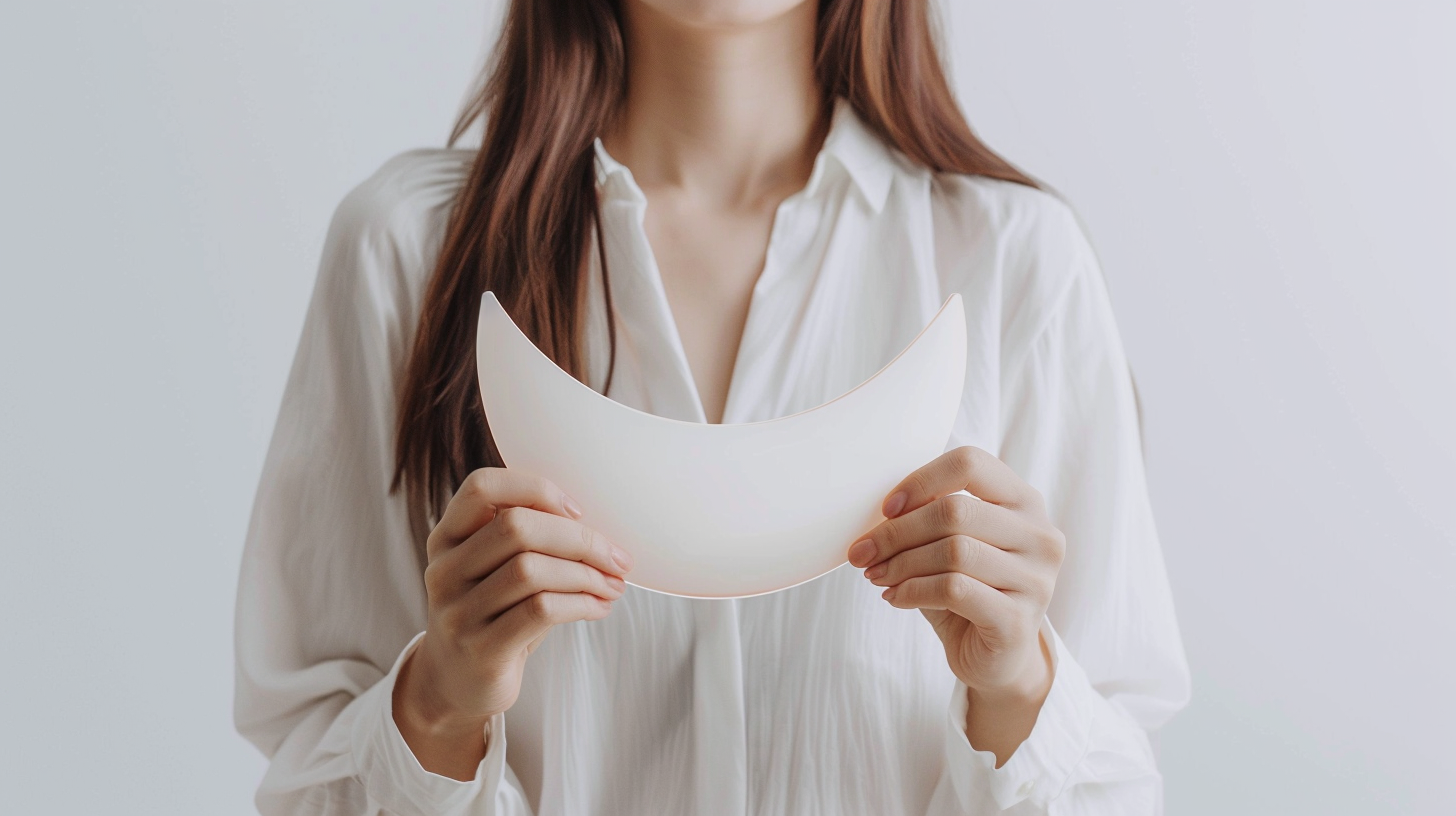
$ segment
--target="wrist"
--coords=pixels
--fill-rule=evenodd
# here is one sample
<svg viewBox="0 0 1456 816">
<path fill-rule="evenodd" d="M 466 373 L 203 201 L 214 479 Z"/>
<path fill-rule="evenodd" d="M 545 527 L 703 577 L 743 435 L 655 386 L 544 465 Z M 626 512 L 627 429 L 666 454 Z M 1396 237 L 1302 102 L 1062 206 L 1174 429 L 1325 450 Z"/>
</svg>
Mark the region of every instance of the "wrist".
<svg viewBox="0 0 1456 816">
<path fill-rule="evenodd" d="M 433 663 L 425 652 L 423 640 L 400 668 L 393 694 L 395 718 L 401 729 L 433 739 L 447 739 L 465 734 L 479 734 L 490 718 L 489 714 L 463 714 L 438 694 L 441 684 L 437 681 Z"/>
<path fill-rule="evenodd" d="M 996 756 L 995 768 L 1001 768 L 1031 734 L 1052 684 L 1053 672 L 1047 644 L 1039 638 L 1038 659 L 1029 660 L 1027 669 L 1017 672 L 1013 680 L 991 687 L 974 687 L 967 683 L 966 735 L 973 749 L 992 752 Z"/>
<path fill-rule="evenodd" d="M 970 701 L 973 706 L 985 705 L 1005 709 L 1039 708 L 1048 695 L 1054 676 L 1049 646 L 1038 633 L 1037 643 L 1028 656 L 1022 661 L 1022 668 L 1004 681 L 993 685 L 974 685 L 966 683 L 969 693 Z"/>
</svg>

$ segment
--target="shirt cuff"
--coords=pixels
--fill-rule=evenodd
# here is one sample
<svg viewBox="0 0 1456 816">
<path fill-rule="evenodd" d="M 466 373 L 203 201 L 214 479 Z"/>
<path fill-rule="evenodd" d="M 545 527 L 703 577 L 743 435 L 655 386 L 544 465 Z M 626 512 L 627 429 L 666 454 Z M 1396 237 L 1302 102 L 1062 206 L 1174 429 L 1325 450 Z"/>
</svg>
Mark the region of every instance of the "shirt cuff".
<svg viewBox="0 0 1456 816">
<path fill-rule="evenodd" d="M 946 733 L 947 771 L 963 810 L 970 813 L 988 795 L 1003 811 L 1029 799 L 1037 810 L 1044 810 L 1050 801 L 1062 793 L 1075 768 L 1087 752 L 1095 706 L 1087 695 L 1098 695 L 1081 668 L 1067 650 L 1048 620 L 1044 618 L 1040 631 L 1052 652 L 1054 679 L 1030 734 L 1001 768 L 995 768 L 995 753 L 973 749 L 964 730 L 969 706 L 968 687 L 957 677 L 952 695 Z"/>
<path fill-rule="evenodd" d="M 504 713 L 498 713 L 489 720 L 481 735 L 487 742 L 487 750 L 471 781 L 462 781 L 431 772 L 422 766 L 404 739 L 393 718 L 392 703 L 393 691 L 400 669 L 425 633 L 420 631 L 402 650 L 388 674 L 362 694 L 356 702 L 362 709 L 355 722 L 351 737 L 356 773 L 372 799 L 389 812 L 405 816 L 439 816 L 467 812 L 476 801 L 493 801 L 502 784 L 506 769 Z"/>
</svg>

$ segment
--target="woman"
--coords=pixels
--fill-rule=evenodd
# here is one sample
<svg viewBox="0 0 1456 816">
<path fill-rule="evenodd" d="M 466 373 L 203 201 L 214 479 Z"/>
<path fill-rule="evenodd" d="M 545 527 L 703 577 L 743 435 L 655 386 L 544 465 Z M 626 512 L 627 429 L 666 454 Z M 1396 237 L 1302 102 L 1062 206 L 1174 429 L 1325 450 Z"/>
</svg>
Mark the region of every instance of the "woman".
<svg viewBox="0 0 1456 816">
<path fill-rule="evenodd" d="M 238 606 L 237 727 L 272 759 L 256 801 L 265 814 L 818 814 L 1151 813 L 1161 809 L 1161 785 L 1147 737 L 1185 703 L 1189 683 L 1145 486 L 1132 385 L 1095 258 L 1068 208 L 979 143 L 961 118 L 937 61 L 925 2 L 880 0 L 514 0 L 492 72 L 455 132 L 484 119 L 482 149 L 415 150 L 392 160 L 346 198 L 336 214 L 260 488 L 246 547 Z M 970 337 L 965 396 L 947 452 L 910 475 L 884 501 L 885 522 L 845 549 L 850 564 L 791 590 L 735 601 L 683 599 L 629 587 L 631 549 L 579 524 L 576 503 L 549 482 L 501 467 L 474 387 L 473 328 L 482 291 L 494 290 L 519 324 L 561 365 L 616 400 L 665 416 L 702 422 L 753 422 L 807 409 L 850 390 L 902 349 L 952 290 L 964 296 Z"/>
</svg>

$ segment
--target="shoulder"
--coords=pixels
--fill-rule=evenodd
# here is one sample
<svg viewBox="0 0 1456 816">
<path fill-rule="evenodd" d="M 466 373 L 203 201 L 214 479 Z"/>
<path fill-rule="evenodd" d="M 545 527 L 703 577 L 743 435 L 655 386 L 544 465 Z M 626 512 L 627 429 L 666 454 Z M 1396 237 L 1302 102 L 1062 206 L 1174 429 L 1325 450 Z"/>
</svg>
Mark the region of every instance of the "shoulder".
<svg viewBox="0 0 1456 816">
<path fill-rule="evenodd" d="M 1028 236 L 1049 233 L 1053 236 L 1077 229 L 1077 220 L 1067 202 L 1049 190 L 994 178 L 946 172 L 931 174 L 932 193 L 937 210 L 946 216 L 970 223 L 980 222 L 1006 235 L 1017 233 Z"/>
<path fill-rule="evenodd" d="M 1071 265 L 1090 259 L 1090 246 L 1083 228 L 1071 206 L 1060 196 L 1047 190 L 1003 180 L 959 174 L 935 174 L 932 183 L 932 204 L 937 232 L 955 240 L 947 241 L 945 248 L 952 253 L 970 254 L 977 249 L 994 249 L 1008 274 L 1037 274 L 1053 277 L 1071 274 Z"/>
<path fill-rule="evenodd" d="M 316 285 L 322 309 L 359 309 L 370 312 L 411 314 L 420 298 L 443 239 L 445 226 L 457 192 L 469 173 L 475 151 L 460 149 L 415 149 L 391 157 L 347 193 L 335 207 L 325 241 Z"/>
<path fill-rule="evenodd" d="M 998 179 L 941 172 L 932 176 L 931 193 L 938 266 L 944 283 L 948 288 L 999 294 L 1003 339 L 1035 333 L 1036 327 L 1047 320 L 1071 289 L 1100 280 L 1099 264 L 1083 226 L 1072 207 L 1058 195 L 1047 190 Z"/>
<path fill-rule="evenodd" d="M 330 227 L 329 243 L 335 244 L 402 248 L 420 246 L 434 232 L 440 231 L 456 194 L 468 174 L 474 155 L 473 150 L 425 148 L 407 151 L 392 157 L 346 194 L 336 208 Z"/>
<path fill-rule="evenodd" d="M 419 314 L 426 285 L 437 257 L 455 195 L 469 172 L 474 151 L 449 149 L 421 149 L 404 152 L 387 160 L 343 197 L 334 211 L 326 237 L 311 300 L 307 331 L 319 331 L 337 341 L 388 354 L 396 364 L 403 360 Z"/>
</svg>

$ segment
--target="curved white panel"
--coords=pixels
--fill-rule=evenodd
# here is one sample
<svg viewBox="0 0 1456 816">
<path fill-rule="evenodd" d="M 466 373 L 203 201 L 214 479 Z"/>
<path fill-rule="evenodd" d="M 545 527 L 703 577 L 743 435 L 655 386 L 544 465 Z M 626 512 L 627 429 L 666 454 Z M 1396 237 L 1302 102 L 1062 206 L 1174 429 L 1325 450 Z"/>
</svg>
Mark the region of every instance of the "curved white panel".
<svg viewBox="0 0 1456 816">
<path fill-rule="evenodd" d="M 744 597 L 787 588 L 817 577 L 845 562 L 849 544 L 884 518 L 879 511 L 883 498 L 903 477 L 943 452 L 959 407 L 965 371 L 966 331 L 960 296 L 954 293 L 910 345 L 872 377 L 829 403 L 789 416 L 747 424 L 706 424 L 659 417 L 608 399 L 558 367 L 518 329 L 493 294 L 483 295 L 477 338 L 478 381 L 490 428 L 506 466 L 548 477 L 582 504 L 584 523 L 602 532 L 634 555 L 630 584 L 687 597 Z"/>
</svg>

